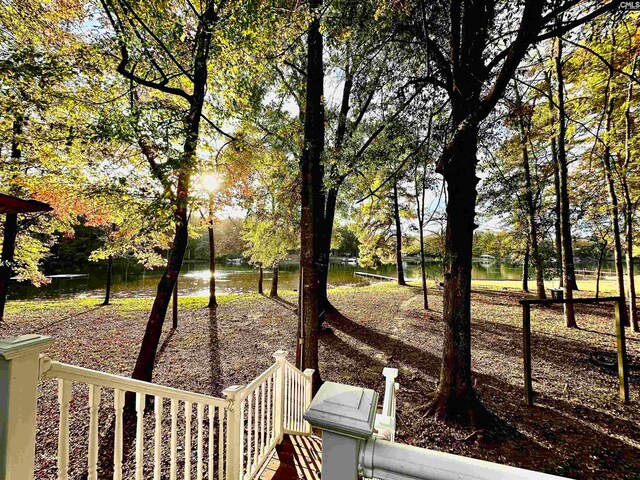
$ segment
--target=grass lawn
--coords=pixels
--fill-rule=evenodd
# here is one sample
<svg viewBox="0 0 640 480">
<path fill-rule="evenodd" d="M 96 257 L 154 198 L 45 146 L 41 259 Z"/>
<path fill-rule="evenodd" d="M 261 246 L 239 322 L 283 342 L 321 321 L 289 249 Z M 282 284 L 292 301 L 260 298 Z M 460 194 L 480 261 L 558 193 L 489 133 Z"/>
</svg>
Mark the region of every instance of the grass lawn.
<svg viewBox="0 0 640 480">
<path fill-rule="evenodd" d="M 536 407 L 524 406 L 521 346 L 521 312 L 516 300 L 523 294 L 503 289 L 489 290 L 492 284 L 475 282 L 472 312 L 472 348 L 476 387 L 487 406 L 501 420 L 493 431 L 475 432 L 444 426 L 425 415 L 425 396 L 436 387 L 440 364 L 442 299 L 439 291 L 433 290 L 429 298 L 432 310 L 425 313 L 421 308 L 422 297 L 417 286 L 401 287 L 387 283 L 364 287 L 336 288 L 329 295 L 340 313 L 328 318 L 329 331 L 321 336 L 321 371 L 324 379 L 374 388 L 383 393 L 382 368 L 388 366 L 399 367 L 398 440 L 406 443 L 577 478 L 640 478 L 640 371 L 631 372 L 631 401 L 627 406 L 619 403 L 617 377 L 613 372 L 592 362 L 592 353 L 614 352 L 613 306 L 576 306 L 579 329 L 569 330 L 562 326 L 561 307 L 532 309 L 533 372 Z M 272 363 L 271 354 L 280 347 L 293 353 L 296 333 L 295 293 L 289 292 L 274 300 L 259 295 L 223 296 L 215 315 L 206 308 L 206 298 L 181 298 L 179 328 L 172 332 L 168 318 L 161 343 L 155 374 L 155 382 L 217 396 L 228 385 L 247 383 Z M 36 332 L 56 338 L 48 353 L 53 359 L 117 374 L 130 375 L 152 299 L 114 300 L 113 306 L 99 307 L 96 299 L 9 302 L 2 336 Z M 42 382 L 39 405 L 38 479 L 55 479 L 57 403 L 55 382 Z M 77 479 L 86 462 L 86 392 L 75 390 L 72 405 L 72 471 Z M 628 331 L 628 352 L 634 364 L 640 364 L 640 335 Z M 103 415 L 110 415 L 110 403 L 103 402 Z"/>
</svg>

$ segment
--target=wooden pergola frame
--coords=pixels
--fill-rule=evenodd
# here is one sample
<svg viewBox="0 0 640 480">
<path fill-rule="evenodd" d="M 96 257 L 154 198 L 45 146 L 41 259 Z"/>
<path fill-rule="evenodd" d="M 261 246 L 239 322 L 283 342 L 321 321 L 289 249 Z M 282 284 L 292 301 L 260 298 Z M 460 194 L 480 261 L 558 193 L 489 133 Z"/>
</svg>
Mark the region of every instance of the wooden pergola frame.
<svg viewBox="0 0 640 480">
<path fill-rule="evenodd" d="M 29 199 L 25 200 L 11 195 L 0 194 L 0 214 L 6 214 L 5 218 L 3 239 L 0 270 L 0 321 L 3 320 L 4 309 L 8 287 L 11 276 L 12 268 L 12 264 L 14 260 L 15 244 L 18 229 L 17 220 L 18 214 L 37 213 L 51 211 L 52 207 L 46 203 Z"/>
<path fill-rule="evenodd" d="M 531 361 L 531 326 L 530 322 L 531 316 L 531 305 L 574 304 L 596 304 L 614 302 L 614 310 L 616 337 L 618 374 L 619 380 L 619 392 L 621 401 L 625 403 L 629 401 L 628 366 L 626 352 L 626 343 L 624 327 L 622 320 L 621 313 L 625 307 L 624 303 L 620 297 L 601 297 L 599 298 L 577 298 L 569 300 L 565 299 L 523 299 L 519 301 L 523 309 L 523 351 L 524 367 L 525 401 L 527 405 L 532 406 L 533 402 L 532 372 Z"/>
</svg>

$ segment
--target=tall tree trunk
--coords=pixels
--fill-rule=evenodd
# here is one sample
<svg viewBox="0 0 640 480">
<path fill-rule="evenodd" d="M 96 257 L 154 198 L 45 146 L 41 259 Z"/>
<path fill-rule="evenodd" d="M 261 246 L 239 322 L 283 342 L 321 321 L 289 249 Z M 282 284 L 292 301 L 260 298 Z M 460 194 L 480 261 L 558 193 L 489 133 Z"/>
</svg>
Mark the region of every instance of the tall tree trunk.
<svg viewBox="0 0 640 480">
<path fill-rule="evenodd" d="M 640 331 L 640 323 L 638 317 L 638 311 L 636 303 L 635 274 L 633 259 L 633 214 L 625 213 L 625 235 L 627 272 L 629 285 L 628 289 L 629 297 L 629 318 L 635 332 Z M 628 206 L 628 202 L 625 202 L 625 210 L 631 210 L 631 207 Z"/>
<path fill-rule="evenodd" d="M 530 251 L 531 251 L 530 239 L 528 236 L 525 243 L 525 249 L 523 261 L 522 274 L 522 290 L 525 292 L 529 292 L 528 282 L 529 278 Z"/>
<path fill-rule="evenodd" d="M 423 298 L 423 308 L 427 311 L 429 308 L 428 295 L 425 260 L 424 239 L 424 196 L 423 194 L 421 203 L 419 199 L 418 192 L 416 192 L 417 215 L 419 232 L 420 250 L 421 279 Z"/>
<path fill-rule="evenodd" d="M 455 130 L 454 136 L 447 148 L 450 160 L 438 168 L 446 179 L 448 197 L 444 268 L 443 315 L 443 349 L 439 383 L 429 410 L 437 418 L 464 424 L 481 424 L 486 411 L 479 400 L 473 387 L 471 372 L 471 281 L 473 233 L 476 226 L 474 222 L 478 179 L 475 173 L 477 160 L 478 125 L 467 123 Z M 466 111 L 458 113 L 454 104 L 453 120 L 458 126 L 467 115 Z"/>
<path fill-rule="evenodd" d="M 271 283 L 270 297 L 277 297 L 278 295 L 278 291 L 279 269 L 279 264 L 275 263 L 273 266 L 272 282 Z"/>
<path fill-rule="evenodd" d="M 2 253 L 2 262 L 0 266 L 0 322 L 3 321 L 4 312 L 9 282 L 11 277 L 12 267 L 15 251 L 15 243 L 17 235 L 17 214 L 13 213 L 7 213 L 4 226 Z"/>
<path fill-rule="evenodd" d="M 217 308 L 216 289 L 216 285 L 215 274 L 216 270 L 215 251 L 215 240 L 213 226 L 213 196 L 210 196 L 209 203 L 208 235 L 209 243 L 209 297 L 208 308 Z"/>
<path fill-rule="evenodd" d="M 107 261 L 107 275 L 106 288 L 105 297 L 103 305 L 110 305 L 110 299 L 112 279 L 113 256 L 109 254 Z"/>
<path fill-rule="evenodd" d="M 625 291 L 622 248 L 621 233 L 619 222 L 619 207 L 617 194 L 615 188 L 615 181 L 611 161 L 611 153 L 609 141 L 607 140 L 605 146 L 603 156 L 603 167 L 608 189 L 610 204 L 609 212 L 613 231 L 614 255 L 614 260 L 616 272 L 618 295 L 621 299 L 622 303 L 626 305 L 625 300 Z M 614 104 L 614 99 L 609 97 L 610 92 L 608 87 L 607 96 L 609 100 L 606 110 L 606 131 L 610 133 L 612 126 L 612 119 Z M 621 319 L 624 325 L 629 325 L 629 319 L 626 309 L 622 309 L 620 313 Z"/>
<path fill-rule="evenodd" d="M 395 228 L 395 245 L 397 277 L 397 281 L 398 285 L 405 286 L 407 285 L 404 277 L 404 272 L 402 256 L 402 238 L 401 223 L 398 200 L 397 178 L 394 178 L 393 187 L 393 205 Z"/>
<path fill-rule="evenodd" d="M 176 226 L 173 244 L 165 270 L 159 282 L 157 292 L 147 324 L 140 349 L 131 378 L 151 382 L 153 370 L 162 329 L 172 292 L 176 284 L 183 261 L 188 241 L 188 203 L 191 174 L 196 162 L 196 152 L 198 145 L 200 124 L 205 96 L 208 73 L 207 62 L 211 44 L 212 26 L 217 15 L 213 1 L 207 0 L 205 11 L 200 17 L 196 41 L 193 69 L 193 91 L 185 120 L 185 137 L 180 168 L 178 170 L 174 217 Z M 134 397 L 130 395 L 127 399 L 127 408 L 133 408 Z"/>
<path fill-rule="evenodd" d="M 318 294 L 321 311 L 319 319 L 319 327 L 322 327 L 326 313 L 336 312 L 336 308 L 333 306 L 328 298 L 328 275 L 330 267 L 329 263 L 332 235 L 336 209 L 339 184 L 337 184 L 328 189 L 326 197 L 326 204 L 324 220 L 322 247 L 322 254 L 327 260 L 326 264 L 319 265 L 319 289 Z"/>
<path fill-rule="evenodd" d="M 178 284 L 178 280 L 176 277 L 176 281 L 173 289 L 172 302 L 172 327 L 174 330 L 178 328 L 178 288 L 179 288 Z"/>
<path fill-rule="evenodd" d="M 556 133 L 551 135 L 550 143 L 551 159 L 553 168 L 554 182 L 554 222 L 556 265 L 559 276 L 559 286 L 563 288 L 564 282 L 564 271 L 563 267 L 561 221 L 561 200 L 560 177 L 559 165 L 557 155 Z M 553 118 L 554 110 L 553 93 L 551 81 L 551 75 L 545 72 L 548 88 L 548 96 L 549 100 L 548 105 L 551 116 L 552 128 L 555 132 L 555 127 Z"/>
<path fill-rule="evenodd" d="M 575 310 L 572 300 L 574 287 L 576 287 L 572 243 L 568 182 L 568 172 L 565 146 L 566 138 L 566 124 L 564 100 L 564 81 L 562 69 L 562 39 L 556 38 L 557 45 L 555 61 L 557 80 L 558 132 L 557 158 L 559 167 L 560 199 L 561 206 L 560 211 L 562 248 L 563 286 L 564 299 L 570 301 L 563 304 L 565 326 L 576 329 Z"/>
<path fill-rule="evenodd" d="M 152 378 L 153 368 L 165 317 L 177 281 L 188 239 L 188 230 L 186 205 L 176 210 L 176 229 L 172 247 L 170 251 L 167 265 L 159 282 L 156 295 L 145 331 L 132 376 L 132 378 L 150 382 Z M 127 401 L 128 405 L 132 405 L 133 397 Z"/>
<path fill-rule="evenodd" d="M 603 244 L 601 244 L 598 260 L 597 269 L 596 288 L 595 297 L 599 299 L 600 284 L 602 265 L 607 246 L 606 239 Z"/>
<path fill-rule="evenodd" d="M 537 212 L 535 204 L 531 177 L 530 160 L 527 145 L 529 137 L 523 118 L 520 118 L 519 125 L 520 129 L 523 170 L 525 175 L 525 193 L 528 222 L 528 231 L 531 259 L 535 270 L 537 295 L 539 299 L 546 299 L 546 295 L 544 281 L 544 274 L 542 260 L 539 249 L 538 241 L 537 218 Z M 514 88 L 516 95 L 516 106 L 521 107 L 522 103 L 517 85 L 514 81 Z M 525 291 L 529 292 L 528 285 Z"/>
<path fill-rule="evenodd" d="M 264 270 L 262 265 L 260 262 L 259 267 L 258 286 L 258 292 L 261 296 L 263 293 L 263 284 Z"/>
<path fill-rule="evenodd" d="M 300 162 L 301 180 L 301 253 L 300 258 L 302 282 L 301 303 L 299 307 L 300 323 L 300 342 L 302 346 L 297 364 L 303 369 L 314 368 L 313 391 L 316 392 L 320 385 L 320 376 L 318 358 L 318 327 L 320 323 L 321 307 L 319 300 L 320 276 L 319 266 L 329 262 L 323 250 L 323 234 L 325 207 L 323 181 L 322 153 L 324 149 L 324 138 L 323 61 L 323 39 L 320 30 L 320 19 L 322 0 L 311 0 L 310 5 L 313 16 L 307 35 L 307 61 L 304 127 L 304 146 Z"/>
<path fill-rule="evenodd" d="M 629 282 L 629 315 L 634 331 L 640 331 L 640 326 L 636 302 L 635 273 L 633 259 L 634 202 L 632 200 L 628 180 L 626 174 L 626 170 L 629 166 L 631 161 L 631 149 L 630 144 L 632 136 L 632 128 L 631 109 L 633 94 L 634 79 L 630 79 L 628 84 L 626 108 L 624 113 L 625 119 L 625 143 L 624 168 L 623 172 L 620 178 L 623 188 L 625 231 L 626 257 L 627 271 Z M 632 73 L 636 73 L 637 55 L 633 60 Z"/>
</svg>

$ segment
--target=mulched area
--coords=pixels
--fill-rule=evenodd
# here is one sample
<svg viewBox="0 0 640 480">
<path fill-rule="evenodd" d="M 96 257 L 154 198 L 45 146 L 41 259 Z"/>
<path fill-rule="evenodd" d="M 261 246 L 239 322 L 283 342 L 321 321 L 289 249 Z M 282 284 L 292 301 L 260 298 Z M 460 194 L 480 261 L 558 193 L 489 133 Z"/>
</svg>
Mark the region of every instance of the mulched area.
<svg viewBox="0 0 640 480">
<path fill-rule="evenodd" d="M 476 387 L 484 403 L 497 417 L 496 431 L 474 431 L 442 425 L 426 415 L 425 396 L 435 388 L 439 372 L 442 328 L 440 292 L 434 290 L 429 298 L 432 311 L 422 311 L 419 288 L 383 284 L 367 287 L 334 289 L 329 296 L 339 312 L 328 319 L 329 330 L 321 336 L 321 370 L 323 379 L 369 387 L 383 393 L 382 369 L 387 366 L 400 368 L 398 403 L 398 441 L 420 446 L 577 478 L 640 478 L 640 371 L 631 371 L 631 402 L 624 406 L 618 399 L 617 375 L 592 359 L 615 351 L 612 305 L 577 307 L 579 330 L 563 328 L 561 307 L 542 307 L 532 309 L 533 373 L 536 406 L 527 408 L 523 403 L 521 310 L 517 304 L 519 293 L 481 291 L 473 294 L 472 348 Z M 157 383 L 218 396 L 225 386 L 247 383 L 272 363 L 271 354 L 280 348 L 294 352 L 296 325 L 294 293 L 275 300 L 256 295 L 228 298 L 213 315 L 205 306 L 205 299 L 184 299 L 177 331 L 171 331 L 167 321 L 154 376 Z M 100 307 L 62 302 L 13 304 L 0 334 L 6 336 L 37 331 L 56 338 L 47 353 L 56 360 L 127 376 L 132 371 L 150 302 L 119 300 L 112 306 Z M 38 479 L 56 479 L 57 403 L 55 382 L 44 381 L 40 392 L 37 447 Z M 72 478 L 82 478 L 86 457 L 86 392 L 77 388 L 72 403 Z M 640 336 L 628 330 L 628 352 L 633 362 L 640 363 Z M 102 412 L 107 416 L 111 400 L 105 396 Z"/>
</svg>

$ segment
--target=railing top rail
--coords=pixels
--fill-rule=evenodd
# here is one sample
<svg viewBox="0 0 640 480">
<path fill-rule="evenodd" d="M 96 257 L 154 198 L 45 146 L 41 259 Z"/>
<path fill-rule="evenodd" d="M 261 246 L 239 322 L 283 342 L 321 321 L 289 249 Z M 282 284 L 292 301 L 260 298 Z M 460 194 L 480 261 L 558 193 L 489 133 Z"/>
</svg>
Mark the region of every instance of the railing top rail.
<svg viewBox="0 0 640 480">
<path fill-rule="evenodd" d="M 274 364 L 261 373 L 260 375 L 247 385 L 244 388 L 241 393 L 241 398 L 244 399 L 255 391 L 266 379 L 277 371 L 279 367 L 279 363 L 274 363 Z"/>
<path fill-rule="evenodd" d="M 520 299 L 518 302 L 522 305 L 540 305 L 563 304 L 571 303 L 574 304 L 591 304 L 620 301 L 620 297 L 614 296 L 612 297 L 586 298 L 562 299 Z"/>
<path fill-rule="evenodd" d="M 67 380 L 105 387 L 163 397 L 226 408 L 229 404 L 228 400 L 216 397 L 191 392 L 171 387 L 164 386 L 111 374 L 54 361 L 45 362 L 45 369 L 42 374 L 46 378 Z"/>
<path fill-rule="evenodd" d="M 285 358 L 283 363 L 292 369 L 297 373 L 304 376 L 305 374 L 304 372 L 300 370 L 297 366 L 292 363 L 287 359 Z"/>
</svg>

